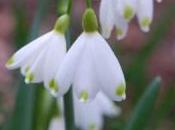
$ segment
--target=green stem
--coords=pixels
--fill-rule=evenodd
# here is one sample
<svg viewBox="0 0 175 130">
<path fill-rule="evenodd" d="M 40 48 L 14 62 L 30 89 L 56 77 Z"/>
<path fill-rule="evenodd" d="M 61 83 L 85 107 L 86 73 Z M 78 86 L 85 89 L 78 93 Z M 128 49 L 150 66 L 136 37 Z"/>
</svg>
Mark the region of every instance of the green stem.
<svg viewBox="0 0 175 130">
<path fill-rule="evenodd" d="M 73 102 L 73 98 L 71 97 L 73 97 L 72 93 L 72 89 L 70 89 L 68 93 L 64 96 L 64 110 L 65 124 L 65 130 L 75 130 L 74 119 L 74 115 Z"/>
<path fill-rule="evenodd" d="M 74 119 L 74 115 L 73 102 L 73 98 L 72 89 L 70 89 L 67 94 L 66 93 L 63 99 L 64 99 L 64 109 L 65 125 L 65 130 L 75 130 Z M 67 51 L 71 46 L 71 35 L 69 30 L 66 34 Z M 67 13 L 69 15 L 71 15 L 72 7 L 72 0 L 68 0 Z"/>
<path fill-rule="evenodd" d="M 88 8 L 92 8 L 92 0 L 86 0 L 86 4 Z"/>
<path fill-rule="evenodd" d="M 72 0 L 68 0 L 67 13 L 68 14 L 70 15 L 71 14 L 72 6 Z"/>
<path fill-rule="evenodd" d="M 75 130 L 74 119 L 74 111 L 73 102 L 73 98 L 72 89 L 70 89 L 66 95 L 65 93 L 64 100 L 64 109 L 65 125 L 65 129 L 68 130 Z M 67 41 L 67 48 L 69 49 L 71 45 L 70 42 L 70 31 L 69 31 L 66 36 L 68 37 L 66 37 Z"/>
</svg>

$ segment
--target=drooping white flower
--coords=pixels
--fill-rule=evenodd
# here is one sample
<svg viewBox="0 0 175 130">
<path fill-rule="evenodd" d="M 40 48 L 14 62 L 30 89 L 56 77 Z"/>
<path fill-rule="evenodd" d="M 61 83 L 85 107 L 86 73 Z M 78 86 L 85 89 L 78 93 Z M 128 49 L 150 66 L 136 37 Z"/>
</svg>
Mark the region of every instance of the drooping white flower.
<svg viewBox="0 0 175 130">
<path fill-rule="evenodd" d="M 84 16 L 84 31 L 78 38 L 68 52 L 62 63 L 58 72 L 55 78 L 59 87 L 58 95 L 63 95 L 68 90 L 71 85 L 73 86 L 73 90 L 81 101 L 87 101 L 95 98 L 96 94 L 100 91 L 102 91 L 108 96 L 112 99 L 118 101 L 125 99 L 125 92 L 126 86 L 124 76 L 120 65 L 116 57 L 106 41 L 103 38 L 97 31 L 97 27 L 98 27 L 96 19 L 95 14 L 92 9 L 87 9 Z"/>
<path fill-rule="evenodd" d="M 118 10 L 118 5 L 116 0 L 102 0 L 100 6 L 100 21 L 102 34 L 105 38 L 109 38 L 114 27 L 114 26 L 116 27 L 117 39 L 120 40 L 124 38 L 125 37 L 128 30 L 128 25 L 127 21 L 123 18 L 121 14 Z"/>
<path fill-rule="evenodd" d="M 100 9 L 100 22 L 101 26 L 102 34 L 105 38 L 109 38 L 111 34 L 113 28 L 116 26 L 117 36 L 118 40 L 119 40 L 123 39 L 126 35 L 128 30 L 128 24 L 135 15 L 135 13 L 137 17 L 139 22 L 140 27 L 143 32 L 148 32 L 150 28 L 151 22 L 152 24 L 153 14 L 153 0 L 101 0 Z M 160 3 L 163 0 L 155 0 Z"/>
<path fill-rule="evenodd" d="M 74 111 L 75 125 L 83 130 L 101 130 L 103 126 L 104 122 L 104 116 L 113 117 L 120 115 L 121 111 L 121 109 L 117 106 L 107 97 L 102 93 L 99 93 L 95 99 L 91 102 L 85 103 L 80 102 L 75 93 L 73 93 L 73 103 Z M 50 130 L 55 130 L 60 129 L 58 130 L 63 130 L 65 129 L 64 124 L 64 118 L 63 114 L 60 115 L 62 116 L 53 119 L 50 124 L 49 129 Z M 57 99 L 60 101 L 59 104 L 59 105 L 63 106 L 63 104 L 62 100 Z M 61 112 L 62 114 L 64 109 L 61 109 Z"/>
<path fill-rule="evenodd" d="M 74 107 L 75 115 L 74 113 L 75 118 L 75 122 L 77 127 L 81 128 L 83 130 L 101 130 L 103 126 L 104 122 L 104 117 L 103 119 L 104 114 L 106 116 L 112 117 L 117 116 L 121 113 L 121 109 L 119 107 L 115 106 L 113 102 L 108 99 L 103 93 L 99 93 L 95 99 L 91 102 L 87 103 L 83 103 L 79 102 L 79 100 L 74 94 Z"/>
<path fill-rule="evenodd" d="M 66 42 L 64 34 L 67 24 L 63 27 L 61 26 L 63 21 L 67 21 L 68 17 L 67 15 L 62 15 L 64 16 L 60 17 L 56 23 L 55 28 L 51 31 L 31 42 L 22 48 L 13 55 L 6 64 L 7 68 L 12 69 L 20 68 L 21 69 L 21 73 L 25 76 L 25 82 L 28 83 L 35 83 L 44 82 L 44 84 L 54 95 L 54 92 L 58 90 L 57 85 L 55 81 L 54 82 L 54 77 L 66 53 Z"/>
</svg>

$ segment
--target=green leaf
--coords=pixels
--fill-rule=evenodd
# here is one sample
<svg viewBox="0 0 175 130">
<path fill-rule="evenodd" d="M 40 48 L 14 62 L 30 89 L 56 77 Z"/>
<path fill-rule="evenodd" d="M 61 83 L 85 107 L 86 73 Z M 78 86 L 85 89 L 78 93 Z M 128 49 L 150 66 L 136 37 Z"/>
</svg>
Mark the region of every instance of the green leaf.
<svg viewBox="0 0 175 130">
<path fill-rule="evenodd" d="M 36 88 L 35 88 L 31 85 L 25 85 L 23 79 L 20 79 L 20 81 L 16 98 L 16 102 L 15 106 L 14 111 L 11 118 L 5 125 L 3 129 L 4 130 L 34 130 L 32 129 L 34 106 L 35 98 L 37 97 Z M 47 8 L 49 4 L 47 3 L 51 0 L 38 0 L 38 7 L 35 16 L 30 33 L 29 39 L 31 40 L 35 38 L 38 34 L 40 25 L 42 21 L 41 21 L 44 16 L 46 16 Z M 16 42 L 20 41 L 20 38 L 22 42 L 26 43 L 27 33 L 22 33 L 26 31 L 27 32 L 28 30 L 26 26 L 23 27 L 23 25 L 27 25 L 24 23 L 26 20 L 25 18 L 27 18 L 25 13 L 21 13 L 26 9 L 23 8 L 25 8 L 23 4 L 18 4 L 21 6 L 16 7 L 16 13 L 22 12 L 18 15 L 17 14 L 15 15 L 19 17 L 16 17 L 18 22 L 16 31 L 18 32 L 16 38 Z M 25 44 L 19 43 L 21 44 L 17 43 L 15 44 L 19 47 L 21 47 Z M 22 1 L 17 0 L 14 2 L 19 3 Z M 21 30 L 22 28 L 22 32 Z"/>
<path fill-rule="evenodd" d="M 148 87 L 138 103 L 135 108 L 128 122 L 127 122 L 125 130 L 144 130 L 146 124 L 149 120 L 152 110 L 153 112 L 154 104 L 155 104 L 158 93 L 160 86 L 161 79 L 158 77 L 153 80 L 153 81 Z"/>
<path fill-rule="evenodd" d="M 174 22 L 174 16 L 173 18 L 175 11 L 175 7 L 174 9 L 175 4 L 174 3 L 171 5 L 167 6 L 166 10 L 162 15 L 158 21 L 160 22 L 156 23 L 155 29 L 150 32 L 150 36 L 144 45 L 145 45 L 141 51 L 140 50 L 139 54 L 137 53 L 136 57 L 130 67 L 129 66 L 126 72 L 126 75 L 127 79 L 133 82 L 138 85 L 138 83 L 141 87 L 144 83 L 145 85 L 145 68 L 147 65 L 147 61 L 153 53 L 157 46 L 161 46 L 159 45 L 163 42 L 161 42 L 165 37 L 165 36 L 169 35 L 169 31 L 171 28 Z"/>
<path fill-rule="evenodd" d="M 37 91 L 40 93 L 37 93 L 37 97 L 35 101 L 35 107 L 33 121 L 33 129 L 31 130 L 47 130 L 51 119 L 55 116 L 59 116 L 59 109 L 57 103 L 57 99 L 53 97 L 53 96 L 49 94 L 47 90 L 42 86 L 40 87 L 38 87 Z"/>
</svg>

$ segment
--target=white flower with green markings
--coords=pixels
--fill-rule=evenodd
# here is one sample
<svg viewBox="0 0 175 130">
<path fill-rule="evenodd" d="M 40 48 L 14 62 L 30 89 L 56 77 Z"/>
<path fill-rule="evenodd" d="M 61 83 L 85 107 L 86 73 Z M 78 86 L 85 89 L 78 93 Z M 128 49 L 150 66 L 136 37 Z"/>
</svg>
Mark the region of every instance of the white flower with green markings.
<svg viewBox="0 0 175 130">
<path fill-rule="evenodd" d="M 103 128 L 104 120 L 104 116 L 112 117 L 120 115 L 121 111 L 121 109 L 114 104 L 111 100 L 102 93 L 98 93 L 98 94 L 94 100 L 92 102 L 84 103 L 79 102 L 79 100 L 74 94 L 74 100 L 75 122 L 76 126 L 82 129 L 83 130 L 100 130 Z"/>
<path fill-rule="evenodd" d="M 92 102 L 84 103 L 80 102 L 75 93 L 73 93 L 73 101 L 74 113 L 75 125 L 79 128 L 83 130 L 101 130 L 104 124 L 104 116 L 106 116 L 110 117 L 110 118 L 119 116 L 121 114 L 121 110 L 120 107 L 116 106 L 109 98 L 102 93 L 99 93 L 96 97 Z M 65 130 L 64 123 L 65 125 L 64 121 L 63 110 L 64 112 L 63 105 L 63 100 L 61 100 L 57 99 L 59 100 L 58 105 L 59 103 L 61 113 L 59 117 L 54 117 L 51 122 L 49 126 L 49 130 Z"/>
<path fill-rule="evenodd" d="M 92 9 L 87 9 L 84 15 L 83 21 L 83 25 L 84 31 L 78 38 L 68 52 L 62 63 L 58 72 L 55 78 L 59 87 L 58 95 L 62 95 L 67 92 L 72 84 L 73 90 L 81 101 L 86 102 L 90 100 L 94 99 L 98 92 L 103 91 L 106 95 L 112 99 L 117 101 L 121 101 L 125 99 L 125 91 L 126 87 L 124 75 L 121 67 L 116 56 L 108 44 L 101 35 L 97 32 L 98 26 L 96 16 Z"/>
<path fill-rule="evenodd" d="M 126 35 L 128 30 L 128 24 L 132 19 L 135 16 L 135 14 L 138 19 L 139 24 L 141 29 L 143 32 L 147 32 L 150 30 L 150 26 L 153 18 L 154 0 L 101 0 L 100 9 L 100 22 L 101 26 L 102 34 L 105 38 L 109 38 L 114 27 L 115 25 L 118 40 L 119 40 L 123 39 Z M 162 1 L 160 0 L 155 0 L 160 3 Z"/>
<path fill-rule="evenodd" d="M 65 56 L 66 52 L 66 42 L 64 34 L 67 29 L 69 21 L 69 16 L 67 15 L 62 15 L 57 21 L 53 30 L 47 33 L 33 41 L 28 44 L 15 53 L 8 61 L 6 65 L 8 69 L 15 69 L 19 68 L 21 69 L 21 73 L 25 76 L 25 83 L 37 83 L 44 82 L 44 86 L 52 92 L 50 93 L 54 94 L 58 91 L 58 87 L 54 79 L 56 73 Z"/>
<path fill-rule="evenodd" d="M 100 17 L 101 30 L 102 34 L 105 38 L 109 38 L 114 27 L 114 26 L 116 27 L 117 39 L 119 40 L 123 39 L 126 35 L 128 30 L 128 23 L 122 16 L 119 12 L 118 10 L 118 6 L 116 0 L 102 0 L 100 6 L 100 15 L 99 19 Z"/>
</svg>

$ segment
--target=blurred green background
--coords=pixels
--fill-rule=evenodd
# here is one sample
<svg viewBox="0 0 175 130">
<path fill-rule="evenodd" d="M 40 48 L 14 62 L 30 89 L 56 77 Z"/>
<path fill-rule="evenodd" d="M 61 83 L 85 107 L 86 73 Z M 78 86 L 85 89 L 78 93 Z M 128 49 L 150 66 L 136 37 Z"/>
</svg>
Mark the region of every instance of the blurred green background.
<svg viewBox="0 0 175 130">
<path fill-rule="evenodd" d="M 154 16 L 153 24 L 149 33 L 140 32 L 136 18 L 131 22 L 127 37 L 121 41 L 117 41 L 115 38 L 115 34 L 108 40 L 123 68 L 127 82 L 127 100 L 120 103 L 115 103 L 122 108 L 122 114 L 114 119 L 105 118 L 105 125 L 104 130 L 175 130 L 175 84 L 175 0 L 164 0 L 161 4 L 155 3 Z M 5 68 L 5 64 L 10 55 L 29 41 L 48 31 L 52 28 L 57 17 L 65 11 L 66 7 L 66 0 L 1 0 L 0 3 L 0 130 L 47 130 L 51 118 L 57 114 L 59 114 L 58 107 L 56 104 L 56 99 L 52 98 L 43 88 L 42 85 L 24 85 L 23 78 L 19 73 L 19 71 L 9 71 Z M 81 22 L 82 14 L 86 7 L 84 0 L 73 0 L 73 6 L 70 32 L 72 36 L 71 38 L 72 43 L 82 31 Z M 99 0 L 93 0 L 93 6 L 97 14 L 99 9 Z"/>
</svg>

